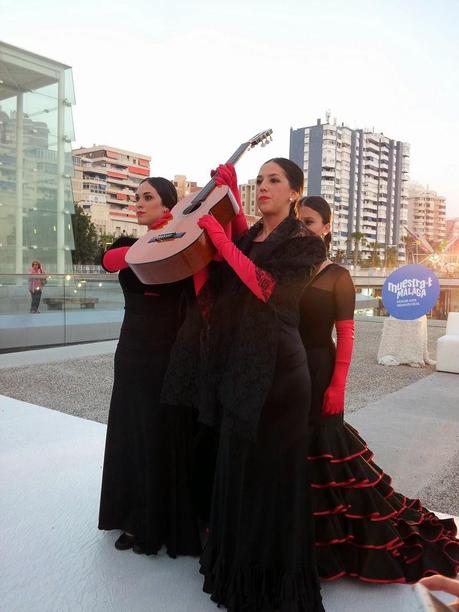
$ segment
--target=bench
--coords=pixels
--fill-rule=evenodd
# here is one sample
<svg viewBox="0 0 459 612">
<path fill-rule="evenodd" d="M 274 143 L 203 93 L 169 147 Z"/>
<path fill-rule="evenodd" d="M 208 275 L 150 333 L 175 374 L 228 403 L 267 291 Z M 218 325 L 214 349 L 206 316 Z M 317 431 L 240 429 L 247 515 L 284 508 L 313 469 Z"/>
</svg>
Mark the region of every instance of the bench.
<svg viewBox="0 0 459 612">
<path fill-rule="evenodd" d="M 453 373 L 459 373 L 459 312 L 449 312 L 447 321 L 446 334 L 438 339 L 437 344 L 437 370 L 439 371 Z"/>
<path fill-rule="evenodd" d="M 47 306 L 49 310 L 62 310 L 64 305 L 73 304 L 79 304 L 81 309 L 87 309 L 89 308 L 94 309 L 95 305 L 99 300 L 99 298 L 85 297 L 60 297 L 58 298 L 45 298 L 42 300 Z"/>
</svg>

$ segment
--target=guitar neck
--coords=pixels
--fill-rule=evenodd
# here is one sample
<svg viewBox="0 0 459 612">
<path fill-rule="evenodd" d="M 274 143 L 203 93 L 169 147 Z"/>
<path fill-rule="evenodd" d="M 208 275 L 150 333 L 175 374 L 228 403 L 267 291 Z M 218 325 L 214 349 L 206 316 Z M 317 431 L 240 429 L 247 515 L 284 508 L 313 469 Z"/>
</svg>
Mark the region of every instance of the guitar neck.
<svg viewBox="0 0 459 612">
<path fill-rule="evenodd" d="M 237 150 L 230 156 L 226 163 L 236 164 L 246 151 L 250 148 L 251 144 L 250 141 L 239 146 Z M 199 193 L 198 197 L 199 201 L 206 199 L 211 192 L 216 186 L 215 182 L 212 177 L 210 180 Z"/>
<path fill-rule="evenodd" d="M 251 143 L 250 142 L 246 142 L 238 147 L 238 148 L 227 161 L 226 163 L 231 163 L 231 164 L 235 165 L 247 150 L 251 147 Z"/>
<path fill-rule="evenodd" d="M 247 150 L 261 143 L 263 146 L 273 138 L 271 136 L 272 132 L 272 128 L 256 135 L 250 140 L 240 145 L 226 162 L 235 165 L 237 162 Z M 216 185 L 214 179 L 212 178 L 193 200 L 191 204 L 188 208 L 189 210 L 196 209 L 196 205 L 197 205 L 207 198 Z"/>
</svg>

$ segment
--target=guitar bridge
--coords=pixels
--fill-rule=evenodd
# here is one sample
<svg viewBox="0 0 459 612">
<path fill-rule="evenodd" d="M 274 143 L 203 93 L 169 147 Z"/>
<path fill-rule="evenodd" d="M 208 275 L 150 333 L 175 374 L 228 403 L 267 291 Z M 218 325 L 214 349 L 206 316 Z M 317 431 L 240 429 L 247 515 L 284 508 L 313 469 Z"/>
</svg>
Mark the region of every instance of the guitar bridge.
<svg viewBox="0 0 459 612">
<path fill-rule="evenodd" d="M 171 232 L 167 233 L 161 234 L 155 236 L 148 240 L 148 243 L 159 242 L 167 241 L 172 240 L 183 237 L 185 234 L 185 232 Z"/>
</svg>

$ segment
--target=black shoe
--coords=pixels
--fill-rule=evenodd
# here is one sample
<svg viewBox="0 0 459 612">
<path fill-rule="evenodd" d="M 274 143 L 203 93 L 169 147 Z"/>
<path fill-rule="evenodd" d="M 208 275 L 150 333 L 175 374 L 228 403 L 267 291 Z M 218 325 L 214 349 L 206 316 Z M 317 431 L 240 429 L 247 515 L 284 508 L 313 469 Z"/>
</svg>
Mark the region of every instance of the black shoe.
<svg viewBox="0 0 459 612">
<path fill-rule="evenodd" d="M 134 552 L 137 554 L 146 554 L 141 546 L 142 545 L 135 543 L 132 547 L 133 552 Z"/>
<path fill-rule="evenodd" d="M 122 533 L 120 537 L 116 540 L 115 544 L 115 548 L 118 550 L 127 550 L 131 548 L 135 545 L 135 536 L 124 533 Z"/>
</svg>

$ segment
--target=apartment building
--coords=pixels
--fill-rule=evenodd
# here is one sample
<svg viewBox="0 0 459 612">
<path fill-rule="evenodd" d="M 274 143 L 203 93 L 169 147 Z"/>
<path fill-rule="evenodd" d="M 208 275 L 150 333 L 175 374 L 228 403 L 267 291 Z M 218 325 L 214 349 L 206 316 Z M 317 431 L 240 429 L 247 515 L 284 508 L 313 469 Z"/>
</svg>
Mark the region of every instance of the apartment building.
<svg viewBox="0 0 459 612">
<path fill-rule="evenodd" d="M 141 236 L 147 229 L 137 224 L 137 218 L 135 212 L 135 191 L 142 180 L 150 175 L 150 157 L 144 154 L 124 150 L 104 145 L 87 148 L 81 148 L 73 150 L 74 171 L 73 188 L 75 202 L 80 204 L 91 216 L 92 220 L 101 234 Z"/>
<path fill-rule="evenodd" d="M 409 185 L 408 211 L 408 227 L 419 235 L 428 239 L 426 240 L 437 242 L 443 240 L 446 236 L 446 209 L 445 198 L 439 195 L 434 191 L 417 183 L 413 183 Z"/>
<path fill-rule="evenodd" d="M 352 234 L 357 232 L 364 235 L 360 248 L 363 258 L 370 255 L 377 242 L 382 257 L 389 247 L 397 249 L 399 259 L 405 259 L 404 230 L 408 217 L 408 193 L 407 188 L 410 152 L 409 144 L 388 137 L 372 130 L 350 128 L 331 119 L 328 115 L 324 124 L 319 118 L 315 125 L 290 130 L 290 159 L 305 170 L 305 195 L 320 195 L 328 201 L 333 211 L 332 253 L 352 253 Z"/>
<path fill-rule="evenodd" d="M 258 216 L 258 211 L 256 205 L 256 201 L 255 197 L 256 193 L 256 179 L 249 179 L 248 183 L 240 184 L 239 187 L 241 197 L 241 201 L 243 209 L 246 215 L 254 216 Z"/>
</svg>

